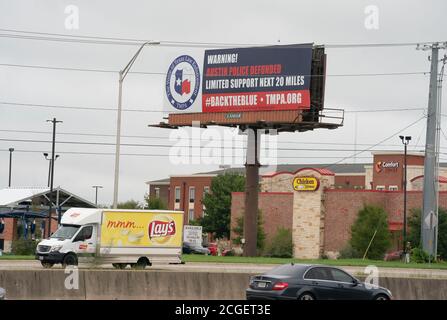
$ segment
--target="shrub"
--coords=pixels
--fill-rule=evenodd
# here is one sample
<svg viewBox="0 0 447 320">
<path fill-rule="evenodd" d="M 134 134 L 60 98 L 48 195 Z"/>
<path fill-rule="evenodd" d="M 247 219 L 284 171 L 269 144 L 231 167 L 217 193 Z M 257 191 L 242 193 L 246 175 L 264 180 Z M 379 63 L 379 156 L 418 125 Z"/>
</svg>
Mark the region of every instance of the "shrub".
<svg viewBox="0 0 447 320">
<path fill-rule="evenodd" d="M 266 235 L 263 227 L 264 223 L 263 220 L 262 213 L 259 209 L 258 213 L 257 234 L 257 251 L 258 255 L 262 255 L 263 252 L 265 248 L 265 243 Z M 234 244 L 238 245 L 242 244 L 242 240 L 244 232 L 244 214 L 236 219 L 236 225 L 232 230 L 236 236 L 232 240 Z"/>
<path fill-rule="evenodd" d="M 418 263 L 424 263 L 429 262 L 429 254 L 422 249 L 423 248 L 416 247 L 411 250 L 411 254 L 410 256 L 411 262 Z"/>
<path fill-rule="evenodd" d="M 12 242 L 12 246 L 11 250 L 12 254 L 17 255 L 34 255 L 36 250 L 37 242 L 33 240 L 29 240 L 19 239 L 20 240 L 15 240 Z"/>
<path fill-rule="evenodd" d="M 273 238 L 269 247 L 267 251 L 269 256 L 273 257 L 290 258 L 293 256 L 293 248 L 292 233 L 290 229 L 278 228 L 277 232 Z"/>
<path fill-rule="evenodd" d="M 355 249 L 352 247 L 350 243 L 348 243 L 340 250 L 339 255 L 340 253 L 339 258 L 342 259 L 349 259 L 358 258 L 360 257 L 360 253 Z"/>
<path fill-rule="evenodd" d="M 369 259 L 375 259 L 379 260 L 383 258 L 386 251 L 391 245 L 390 237 L 391 237 L 388 227 L 387 219 L 388 215 L 382 208 L 373 206 L 365 206 L 359 213 L 357 219 L 351 228 L 351 240 L 350 242 L 351 246 L 363 256 L 370 244 L 366 257 Z"/>
</svg>

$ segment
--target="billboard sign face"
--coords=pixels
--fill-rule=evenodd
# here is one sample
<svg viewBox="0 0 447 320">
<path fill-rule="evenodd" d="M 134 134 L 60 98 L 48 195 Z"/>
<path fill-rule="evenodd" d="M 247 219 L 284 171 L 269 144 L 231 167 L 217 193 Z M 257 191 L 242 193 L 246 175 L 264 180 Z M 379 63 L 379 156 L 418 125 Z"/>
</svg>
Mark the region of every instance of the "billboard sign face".
<svg viewBox="0 0 447 320">
<path fill-rule="evenodd" d="M 220 112 L 229 113 L 251 111 L 270 111 L 310 109 L 310 95 L 312 59 L 313 48 L 311 44 L 225 49 L 216 49 L 210 50 L 196 49 L 181 53 L 176 51 L 168 52 L 164 55 L 166 75 L 163 83 L 164 99 L 164 108 L 167 113 L 209 113 Z"/>
<path fill-rule="evenodd" d="M 312 59 L 312 45 L 303 45 L 281 46 L 207 50 L 205 52 L 203 70 L 202 93 L 202 112 L 233 112 L 279 110 L 287 110 L 310 109 L 310 79 Z"/>
</svg>

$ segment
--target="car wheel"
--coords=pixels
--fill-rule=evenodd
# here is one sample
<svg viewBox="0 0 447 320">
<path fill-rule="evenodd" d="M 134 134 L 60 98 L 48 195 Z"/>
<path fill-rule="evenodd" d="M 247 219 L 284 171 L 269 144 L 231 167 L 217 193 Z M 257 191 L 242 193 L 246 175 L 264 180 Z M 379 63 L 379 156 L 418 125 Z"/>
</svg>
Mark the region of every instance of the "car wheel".
<svg viewBox="0 0 447 320">
<path fill-rule="evenodd" d="M 116 263 L 111 265 L 116 269 L 121 269 L 121 270 L 126 268 L 127 264 L 123 263 Z"/>
<path fill-rule="evenodd" d="M 64 258 L 62 264 L 64 268 L 67 266 L 76 266 L 78 263 L 76 255 L 72 253 L 68 253 Z"/>
<path fill-rule="evenodd" d="M 315 297 L 311 294 L 312 293 L 306 292 L 302 294 L 298 297 L 298 300 L 315 300 Z"/>
<path fill-rule="evenodd" d="M 390 299 L 387 295 L 381 294 L 380 294 L 376 296 L 375 295 L 374 300 L 390 300 Z"/>
<path fill-rule="evenodd" d="M 46 262 L 42 261 L 41 264 L 44 268 L 48 269 L 53 267 L 54 265 L 54 263 Z"/>
</svg>

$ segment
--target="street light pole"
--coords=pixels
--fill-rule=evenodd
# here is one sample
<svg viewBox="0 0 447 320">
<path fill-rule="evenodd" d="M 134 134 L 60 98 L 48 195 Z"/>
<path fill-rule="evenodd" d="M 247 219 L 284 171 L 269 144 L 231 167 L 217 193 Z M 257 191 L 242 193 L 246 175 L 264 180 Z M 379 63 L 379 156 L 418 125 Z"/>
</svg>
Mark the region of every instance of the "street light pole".
<svg viewBox="0 0 447 320">
<path fill-rule="evenodd" d="M 103 188 L 103 186 L 95 185 L 97 186 L 93 186 L 91 187 L 96 189 L 95 192 L 95 204 L 97 207 L 98 199 L 98 190 L 99 188 Z"/>
<path fill-rule="evenodd" d="M 119 72 L 119 85 L 117 119 L 116 149 L 115 156 L 115 166 L 114 181 L 113 204 L 113 208 L 115 209 L 117 208 L 118 198 L 119 172 L 120 150 L 121 125 L 122 103 L 122 88 L 123 82 L 129 71 L 132 66 L 142 50 L 146 45 L 156 45 L 161 43 L 158 41 L 148 41 L 143 43 L 135 54 L 125 67 L 124 69 Z"/>
<path fill-rule="evenodd" d="M 12 154 L 14 150 L 14 148 L 9 148 L 10 155 L 9 164 L 9 180 L 8 187 L 11 187 L 11 183 L 12 167 Z"/>
<path fill-rule="evenodd" d="M 399 137 L 404 145 L 404 179 L 403 184 L 404 200 L 403 217 L 404 215 L 403 222 L 403 250 L 405 256 L 406 254 L 407 248 L 406 244 L 407 234 L 407 207 L 406 209 L 407 203 L 407 147 L 409 143 L 411 140 L 411 136 L 399 136 Z"/>
<path fill-rule="evenodd" d="M 50 161 L 49 162 L 48 179 L 47 186 L 50 187 L 51 170 L 52 166 L 52 159 L 50 158 L 48 158 L 48 153 L 43 153 L 44 156 L 46 160 Z M 57 160 L 59 156 L 60 155 L 56 155 L 55 158 L 55 160 Z"/>
</svg>

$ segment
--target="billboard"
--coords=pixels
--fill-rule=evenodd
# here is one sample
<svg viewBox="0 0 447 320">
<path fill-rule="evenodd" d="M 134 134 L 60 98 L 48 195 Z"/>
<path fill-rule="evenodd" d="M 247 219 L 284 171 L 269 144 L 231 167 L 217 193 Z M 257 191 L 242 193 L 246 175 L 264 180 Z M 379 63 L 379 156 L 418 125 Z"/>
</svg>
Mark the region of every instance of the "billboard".
<svg viewBox="0 0 447 320">
<path fill-rule="evenodd" d="M 120 212 L 115 211 L 109 212 L 104 212 L 103 221 L 101 227 L 101 247 L 182 247 L 183 213 L 137 212 L 128 212 L 124 211 Z"/>
<path fill-rule="evenodd" d="M 311 80 L 313 56 L 313 48 L 312 44 L 242 48 L 187 51 L 187 54 L 170 53 L 165 56 L 166 62 L 166 78 L 164 82 L 164 104 L 166 112 L 183 114 L 192 113 L 205 113 L 259 111 L 310 110 L 311 102 Z"/>
<path fill-rule="evenodd" d="M 312 45 L 298 45 L 294 46 L 282 46 L 205 50 L 203 73 L 202 92 L 202 112 L 226 112 L 310 109 L 310 86 L 312 58 Z"/>
</svg>

